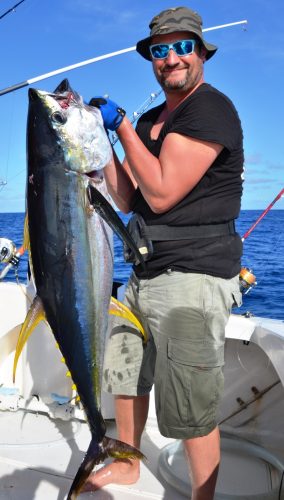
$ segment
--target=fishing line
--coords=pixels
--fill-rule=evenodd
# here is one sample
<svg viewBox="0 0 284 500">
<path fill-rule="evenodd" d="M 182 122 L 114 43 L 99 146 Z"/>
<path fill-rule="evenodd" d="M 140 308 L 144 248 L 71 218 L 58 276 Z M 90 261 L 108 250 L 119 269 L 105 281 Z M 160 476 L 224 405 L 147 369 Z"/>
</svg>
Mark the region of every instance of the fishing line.
<svg viewBox="0 0 284 500">
<path fill-rule="evenodd" d="M 3 13 L 5 14 L 0 15 L 0 20 L 4 18 L 7 15 L 12 12 L 15 12 L 15 9 L 26 0 L 21 0 L 12 7 L 5 12 Z"/>
<path fill-rule="evenodd" d="M 10 102 L 11 106 L 10 105 L 11 113 L 10 111 L 9 115 L 8 132 L 8 144 L 7 153 L 6 170 L 5 174 L 6 184 L 7 182 L 8 174 L 10 162 L 10 153 L 12 141 L 12 127 L 14 123 L 15 102 L 15 95 L 13 95 L 13 97 Z"/>
<path fill-rule="evenodd" d="M 7 183 L 7 181 L 4 181 L 6 180 L 0 178 L 0 192 L 3 190 Z"/>
</svg>

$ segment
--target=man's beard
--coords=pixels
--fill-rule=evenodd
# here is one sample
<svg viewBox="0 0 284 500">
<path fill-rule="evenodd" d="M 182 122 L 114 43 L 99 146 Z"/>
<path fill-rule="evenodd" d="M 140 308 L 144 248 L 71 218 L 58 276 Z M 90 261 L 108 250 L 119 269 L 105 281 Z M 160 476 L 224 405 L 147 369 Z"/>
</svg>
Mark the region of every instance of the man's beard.
<svg viewBox="0 0 284 500">
<path fill-rule="evenodd" d="M 155 75 L 163 90 L 169 91 L 167 92 L 181 90 L 185 92 L 195 87 L 200 80 L 202 76 L 203 72 L 203 64 L 201 63 L 199 67 L 194 73 L 188 67 L 186 74 L 184 78 L 180 80 L 171 81 L 171 79 L 167 80 L 167 76 L 164 76 L 163 73 L 159 75 Z"/>
<path fill-rule="evenodd" d="M 161 82 L 160 83 L 163 89 L 172 90 L 182 89 L 187 90 L 188 86 L 188 78 L 183 79 L 183 80 L 172 82 L 168 81 L 165 79 L 161 78 Z"/>
</svg>

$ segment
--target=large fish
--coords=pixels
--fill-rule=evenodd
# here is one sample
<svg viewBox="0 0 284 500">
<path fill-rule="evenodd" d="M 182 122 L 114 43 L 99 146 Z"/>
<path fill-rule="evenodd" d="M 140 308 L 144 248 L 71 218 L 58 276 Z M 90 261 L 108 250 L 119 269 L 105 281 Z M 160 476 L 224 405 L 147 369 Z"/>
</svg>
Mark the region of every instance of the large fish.
<svg viewBox="0 0 284 500">
<path fill-rule="evenodd" d="M 80 96 L 70 88 L 66 80 L 52 93 L 30 89 L 27 131 L 27 154 L 28 158 L 27 199 L 28 227 L 31 262 L 37 293 L 21 332 L 15 358 L 15 368 L 22 346 L 36 324 L 43 319 L 48 322 L 59 346 L 75 385 L 86 414 L 92 437 L 89 448 L 73 482 L 67 498 L 71 500 L 75 499 L 94 466 L 109 456 L 143 458 L 140 451 L 124 443 L 107 437 L 105 424 L 100 411 L 100 388 L 102 361 L 112 286 L 113 257 L 112 242 L 112 232 L 106 221 L 125 238 L 130 239 L 118 216 L 106 199 L 107 193 L 102 169 L 111 159 L 111 149 L 99 110 L 85 104 Z M 127 315 L 125 308 L 118 306 L 118 315 Z M 100 216 L 90 203 L 91 198 L 99 208 Z M 132 317 L 133 322 L 139 323 Z"/>
</svg>

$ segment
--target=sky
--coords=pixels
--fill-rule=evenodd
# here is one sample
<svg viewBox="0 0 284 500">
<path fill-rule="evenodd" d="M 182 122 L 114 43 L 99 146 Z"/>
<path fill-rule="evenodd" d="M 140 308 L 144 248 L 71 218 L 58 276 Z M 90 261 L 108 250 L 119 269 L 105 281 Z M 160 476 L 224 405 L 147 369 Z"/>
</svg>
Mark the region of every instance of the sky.
<svg viewBox="0 0 284 500">
<path fill-rule="evenodd" d="M 241 119 L 244 135 L 245 167 L 245 177 L 242 209 L 265 209 L 284 186 L 284 136 L 283 132 L 284 102 L 283 96 L 284 76 L 284 0 L 196 0 L 175 3 L 171 1 L 105 0 L 100 2 L 93 0 L 26 0 L 11 13 L 1 18 L 19 0 L 0 0 L 0 35 L 2 59 L 0 79 L 0 90 L 54 70 L 112 52 L 135 46 L 136 42 L 149 34 L 149 23 L 153 16 L 167 8 L 183 5 L 198 11 L 203 19 L 203 27 L 208 28 L 244 20 L 248 21 L 248 25 L 241 25 L 210 31 L 204 35 L 208 41 L 218 46 L 217 54 L 205 64 L 205 80 L 229 96 L 234 103 Z M 52 92 L 63 78 L 68 78 L 72 86 L 87 102 L 92 96 L 107 94 L 128 112 L 129 119 L 152 95 L 160 90 L 153 74 L 151 64 L 134 51 L 124 54 L 97 62 L 41 81 L 32 86 Z M 1 112 L 0 139 L 0 212 L 25 212 L 26 156 L 26 124 L 28 105 L 28 87 L 0 96 Z M 275 209 L 284 209 L 284 197 L 275 204 Z M 119 156 L 124 155 L 118 142 L 115 147 Z M 152 105 L 160 104 L 163 98 L 162 93 Z"/>
</svg>

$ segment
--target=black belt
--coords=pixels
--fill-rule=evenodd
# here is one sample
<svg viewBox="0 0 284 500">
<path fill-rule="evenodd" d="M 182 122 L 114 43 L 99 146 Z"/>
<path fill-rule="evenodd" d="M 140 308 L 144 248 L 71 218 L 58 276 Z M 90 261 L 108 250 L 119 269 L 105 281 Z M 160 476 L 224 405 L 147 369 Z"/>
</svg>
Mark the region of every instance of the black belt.
<svg viewBox="0 0 284 500">
<path fill-rule="evenodd" d="M 154 241 L 164 241 L 187 240 L 191 239 L 217 237 L 236 234 L 234 220 L 225 223 L 181 226 L 157 225 L 153 225 L 147 226 L 143 218 L 140 214 L 134 214 L 130 219 L 127 226 L 129 232 L 137 246 L 145 261 L 150 259 L 152 256 L 154 251 L 152 243 Z M 124 255 L 126 262 L 133 262 L 137 264 L 135 256 L 132 249 L 124 243 Z"/>
<path fill-rule="evenodd" d="M 232 235 L 236 234 L 234 220 L 225 223 L 200 225 L 182 226 L 156 225 L 144 226 L 145 235 L 152 241 L 159 241 L 182 240 L 199 238 L 220 237 L 218 236 Z"/>
</svg>

